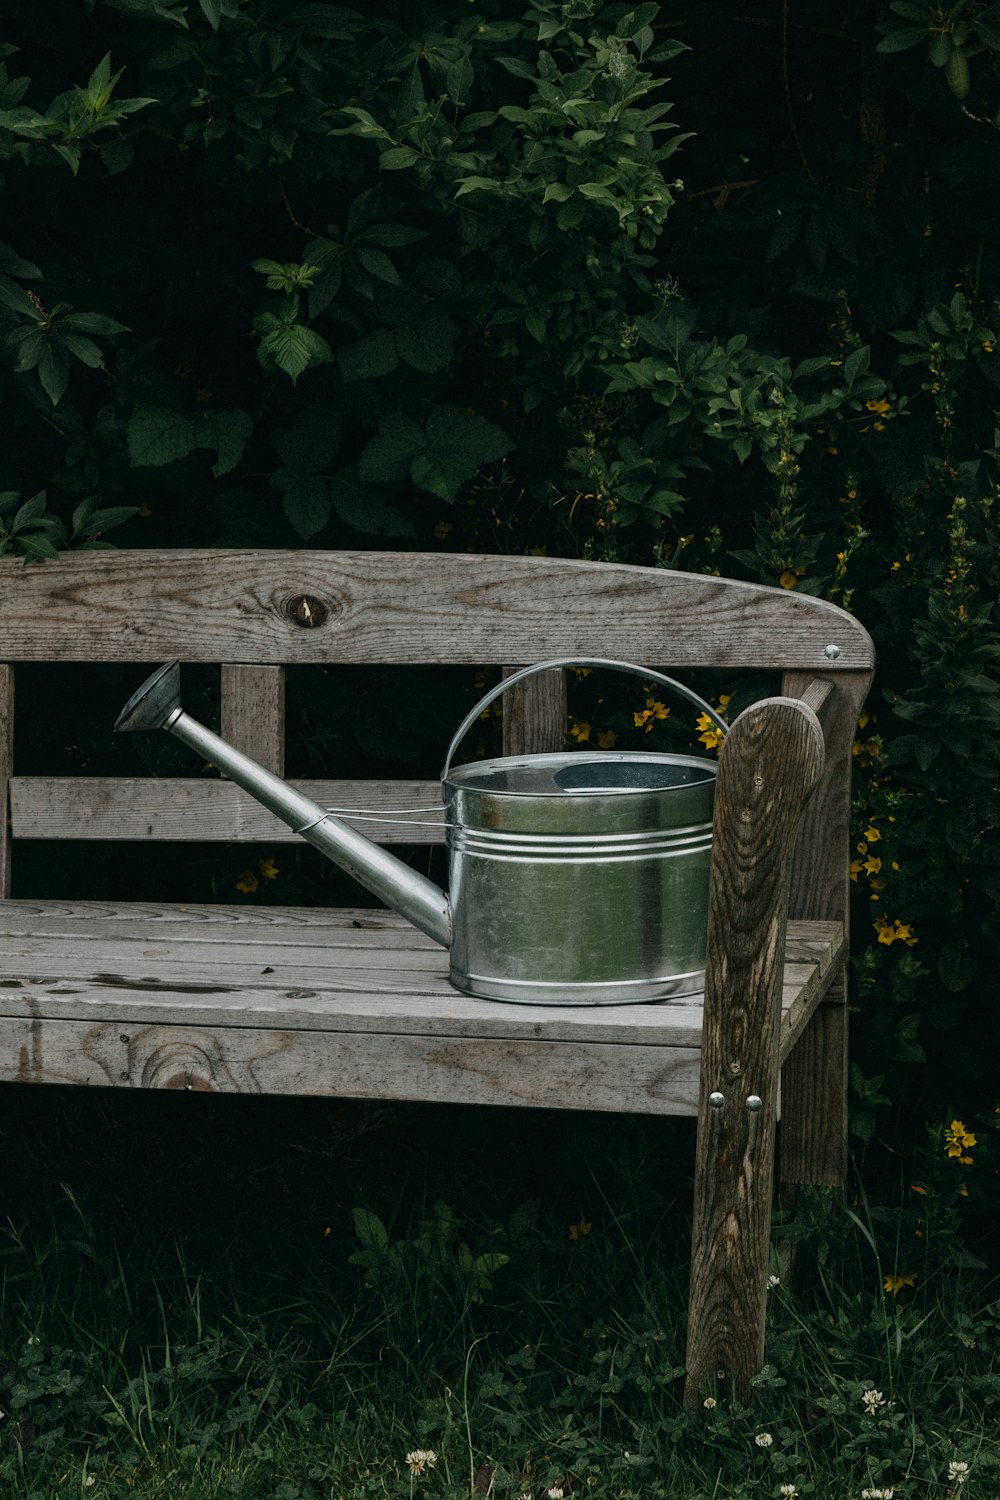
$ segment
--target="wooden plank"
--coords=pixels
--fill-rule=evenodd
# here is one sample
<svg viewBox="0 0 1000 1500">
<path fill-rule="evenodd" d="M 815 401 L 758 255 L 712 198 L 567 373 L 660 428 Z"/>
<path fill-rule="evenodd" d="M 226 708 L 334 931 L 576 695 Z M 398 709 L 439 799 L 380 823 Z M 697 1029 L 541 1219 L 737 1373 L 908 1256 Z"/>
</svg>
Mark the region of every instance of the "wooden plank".
<svg viewBox="0 0 1000 1500">
<path fill-rule="evenodd" d="M 0 662 L 0 900 L 9 897 L 11 872 L 11 820 L 9 808 L 9 789 L 13 765 L 14 687 L 14 669 Z"/>
<path fill-rule="evenodd" d="M 166 778 L 13 777 L 10 786 L 14 838 L 151 841 L 301 843 L 300 837 L 248 794 L 224 779 Z M 441 844 L 445 838 L 440 783 L 429 781 L 295 781 L 291 783 L 323 807 L 349 808 L 368 815 L 355 819 L 351 825 L 380 843 Z M 441 810 L 408 813 L 401 822 L 391 818 L 394 809 L 433 808 Z"/>
<path fill-rule="evenodd" d="M 848 1074 L 848 1020 L 846 972 L 836 975 L 822 1003 L 792 1053 L 782 1075 L 783 1107 L 781 1142 L 781 1175 L 783 1202 L 794 1202 L 794 1192 L 788 1193 L 801 1183 L 842 1188 L 846 1169 L 847 1142 L 846 1081 Z"/>
<path fill-rule="evenodd" d="M 844 1183 L 847 1165 L 848 1095 L 846 986 L 838 982 L 827 999 L 840 1003 L 841 1015 L 828 1014 L 836 1005 L 826 1004 L 783 1068 L 780 1166 L 783 1200 L 790 1202 L 789 1188 L 802 1183 L 835 1187 Z M 789 912 L 800 918 L 836 919 L 847 928 L 850 903 L 850 810 L 852 751 L 860 710 L 870 684 L 869 672 L 851 672 L 836 677 L 833 693 L 820 710 L 827 752 L 824 774 L 805 811 L 793 861 Z M 804 674 L 788 673 L 783 680 L 784 691 L 796 694 L 810 690 Z"/>
<path fill-rule="evenodd" d="M 229 987 L 200 975 L 186 986 L 166 975 L 131 986 L 115 973 L 74 979 L 42 975 L 20 979 L 0 978 L 0 1015 L 33 1019 L 112 1021 L 117 1025 L 156 1024 L 211 1026 L 220 1032 L 245 1028 L 329 1031 L 336 1034 L 457 1036 L 512 1041 L 546 1041 L 613 1046 L 633 1045 L 658 1051 L 683 1050 L 697 1055 L 701 1036 L 701 1006 L 676 1002 L 659 1006 L 654 1019 L 645 1005 L 639 1014 L 621 1014 L 633 1008 L 601 1007 L 584 1012 L 576 1008 L 507 1006 L 458 995 L 442 977 L 365 970 L 341 976 L 333 969 L 320 988 Z"/>
<path fill-rule="evenodd" d="M 669 570 L 554 558 L 299 551 L 194 550 L 66 554 L 59 563 L 27 569 L 17 560 L 0 559 L 0 635 L 6 660 L 213 661 L 260 664 L 323 662 L 439 662 L 498 664 L 557 656 L 612 656 L 647 665 L 800 668 L 813 673 L 871 666 L 871 642 L 859 622 L 826 601 L 773 588 Z M 841 656 L 829 663 L 823 651 L 831 641 L 839 645 Z"/>
<path fill-rule="evenodd" d="M 503 697 L 503 752 L 506 756 L 553 752 L 562 750 L 565 744 L 567 728 L 567 706 L 566 677 L 564 671 L 552 671 L 530 678 L 508 690 Z M 502 672 L 505 677 L 519 669 L 507 666 Z"/>
<path fill-rule="evenodd" d="M 735 720 L 720 757 L 715 807 L 701 1085 L 698 1115 L 685 1403 L 694 1407 L 721 1382 L 721 1390 L 745 1402 L 762 1364 L 780 1046 L 781 990 L 791 854 L 804 801 L 818 780 L 823 766 L 823 737 L 815 714 L 799 702 L 778 697 L 752 706 Z M 752 1096 L 763 1102 L 755 1112 L 745 1106 Z M 723 1108 L 710 1106 L 712 1094 L 722 1095 Z"/>
<path fill-rule="evenodd" d="M 69 908 L 18 900 L 0 907 L 0 1008 L 9 1015 L 185 1022 L 223 1026 L 309 1026 L 339 1030 L 453 1031 L 458 1034 L 598 1041 L 698 1048 L 701 1040 L 702 1010 L 699 998 L 633 1006 L 571 1007 L 506 1005 L 462 996 L 446 982 L 446 954 L 391 913 L 361 929 L 343 920 L 349 913 L 252 909 L 108 907 L 92 902 Z M 825 937 L 791 938 L 782 994 L 788 1049 L 801 1009 L 822 993 L 841 938 L 832 926 Z M 199 914 L 225 912 L 223 919 L 198 920 Z"/>
<path fill-rule="evenodd" d="M 231 745 L 276 775 L 284 776 L 285 709 L 284 670 L 280 667 L 223 664 L 221 671 L 221 736 Z"/>
<path fill-rule="evenodd" d="M 561 1043 L 415 1035 L 357 1035 L 295 1030 L 226 1029 L 221 1035 L 210 1027 L 142 1026 L 123 1031 L 120 1024 L 24 1018 L 0 1021 L 0 1080 L 221 1092 L 309 1095 L 545 1107 L 676 1115 L 695 1112 L 698 1052 Z"/>
</svg>

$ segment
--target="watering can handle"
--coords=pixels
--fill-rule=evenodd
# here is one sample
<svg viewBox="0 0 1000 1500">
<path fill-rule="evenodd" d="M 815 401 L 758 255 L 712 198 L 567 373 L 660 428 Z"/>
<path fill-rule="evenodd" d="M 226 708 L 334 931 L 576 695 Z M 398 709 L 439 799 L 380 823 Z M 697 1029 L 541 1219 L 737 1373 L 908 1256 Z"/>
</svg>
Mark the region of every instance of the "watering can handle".
<svg viewBox="0 0 1000 1500">
<path fill-rule="evenodd" d="M 704 711 L 725 737 L 729 727 L 716 711 L 693 691 L 670 677 L 652 669 L 621 661 L 599 658 L 561 658 L 546 661 L 524 668 L 506 678 L 486 694 L 469 712 L 458 728 L 448 748 L 441 779 L 445 779 L 450 769 L 452 758 L 461 740 L 485 708 L 498 698 L 511 686 L 532 676 L 551 669 L 576 666 L 613 668 L 647 680 L 652 680 L 669 687 Z"/>
</svg>

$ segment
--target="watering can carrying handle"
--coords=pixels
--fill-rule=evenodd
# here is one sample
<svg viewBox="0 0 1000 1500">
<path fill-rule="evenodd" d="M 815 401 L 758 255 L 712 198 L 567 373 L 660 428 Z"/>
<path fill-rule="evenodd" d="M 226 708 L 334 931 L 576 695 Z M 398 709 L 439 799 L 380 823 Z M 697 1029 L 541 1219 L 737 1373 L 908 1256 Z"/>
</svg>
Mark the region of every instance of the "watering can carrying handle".
<svg viewBox="0 0 1000 1500">
<path fill-rule="evenodd" d="M 484 710 L 514 684 L 547 670 L 576 666 L 613 668 L 646 680 L 651 680 L 671 688 L 703 711 L 725 737 L 729 727 L 716 711 L 697 694 L 679 682 L 655 670 L 620 661 L 600 658 L 561 658 L 546 661 L 524 668 L 506 678 L 486 694 L 469 712 L 458 728 L 448 748 L 441 779 L 445 779 L 450 769 L 452 758 L 461 740 Z"/>
</svg>

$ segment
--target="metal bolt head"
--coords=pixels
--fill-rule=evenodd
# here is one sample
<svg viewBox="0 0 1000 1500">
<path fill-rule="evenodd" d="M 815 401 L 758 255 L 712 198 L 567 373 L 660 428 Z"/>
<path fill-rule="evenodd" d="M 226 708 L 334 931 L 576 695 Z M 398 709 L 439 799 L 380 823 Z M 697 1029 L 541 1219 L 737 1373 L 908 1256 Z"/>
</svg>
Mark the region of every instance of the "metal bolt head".
<svg viewBox="0 0 1000 1500">
<path fill-rule="evenodd" d="M 719 1110 L 723 1108 L 725 1103 L 725 1097 L 720 1091 L 713 1091 L 709 1096 L 708 1100 L 710 1107 L 714 1110 Z"/>
<path fill-rule="evenodd" d="M 763 1108 L 763 1101 L 761 1097 L 756 1095 L 750 1095 L 746 1101 L 746 1106 L 747 1110 L 753 1113 L 760 1112 Z"/>
<path fill-rule="evenodd" d="M 842 655 L 842 649 L 839 645 L 833 644 L 828 644 L 824 649 L 824 656 L 830 660 L 836 660 Z"/>
</svg>

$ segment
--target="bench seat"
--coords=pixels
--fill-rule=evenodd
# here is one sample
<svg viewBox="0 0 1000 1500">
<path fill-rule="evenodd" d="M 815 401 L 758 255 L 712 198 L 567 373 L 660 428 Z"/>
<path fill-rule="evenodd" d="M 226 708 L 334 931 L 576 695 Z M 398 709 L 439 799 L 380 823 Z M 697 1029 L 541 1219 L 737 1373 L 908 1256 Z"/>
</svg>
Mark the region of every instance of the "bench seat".
<svg viewBox="0 0 1000 1500">
<path fill-rule="evenodd" d="M 697 998 L 642 1005 L 590 1007 L 516 1005 L 464 997 L 448 983 L 446 952 L 391 911 L 266 908 L 8 900 L 0 904 L 0 1033 L 0 1080 L 429 1100 L 543 1107 L 557 1095 L 561 1107 L 693 1116 L 697 1114 L 703 1006 Z M 845 942 L 841 923 L 793 921 L 788 925 L 782 998 L 781 1059 L 786 1056 L 843 965 Z"/>
</svg>

